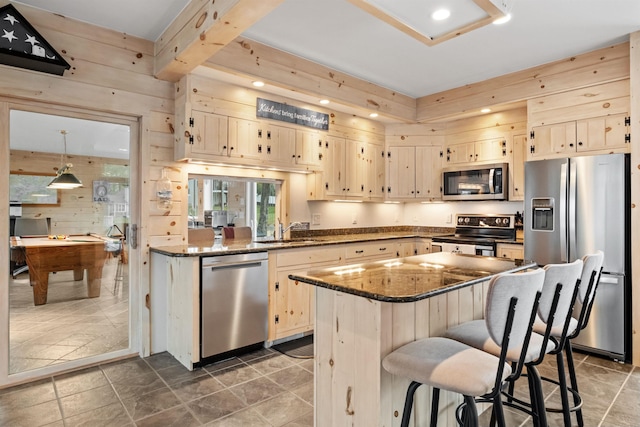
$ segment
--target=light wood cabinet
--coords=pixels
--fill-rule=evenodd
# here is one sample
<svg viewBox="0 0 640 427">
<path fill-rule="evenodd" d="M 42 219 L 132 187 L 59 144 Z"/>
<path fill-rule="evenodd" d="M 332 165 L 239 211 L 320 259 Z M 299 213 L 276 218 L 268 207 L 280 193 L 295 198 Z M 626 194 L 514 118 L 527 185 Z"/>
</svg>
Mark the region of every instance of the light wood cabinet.
<svg viewBox="0 0 640 427">
<path fill-rule="evenodd" d="M 441 198 L 442 150 L 440 146 L 389 146 L 387 152 L 387 199 L 394 200 L 409 200 L 413 199 L 426 200 L 436 200 Z"/>
<path fill-rule="evenodd" d="M 353 200 L 383 200 L 384 165 L 382 145 L 364 141 L 358 141 L 332 136 L 326 136 L 322 144 L 319 155 L 320 160 L 319 171 L 307 177 L 308 200 L 334 200 L 338 199 Z"/>
<path fill-rule="evenodd" d="M 629 144 L 630 140 L 629 134 L 630 122 L 629 116 L 625 113 L 612 115 L 533 127 L 530 134 L 529 157 L 533 159 L 563 156 L 572 156 L 577 153 L 598 151 L 609 152 L 613 150 L 623 151 L 630 150 Z"/>
<path fill-rule="evenodd" d="M 381 240 L 383 241 L 356 243 L 345 245 L 345 258 L 346 262 L 357 262 L 360 260 L 367 260 L 389 258 L 395 258 L 398 250 L 396 241 L 392 240 Z"/>
<path fill-rule="evenodd" d="M 499 161 L 504 162 L 508 157 L 508 144 L 506 138 L 495 138 L 476 141 L 459 143 L 447 145 L 446 150 L 446 163 L 449 165 L 463 164 L 476 162 Z"/>
<path fill-rule="evenodd" d="M 418 238 L 415 243 L 416 249 L 416 255 L 424 254 L 433 252 L 432 251 L 431 246 L 432 241 L 431 239 L 423 238 Z"/>
<path fill-rule="evenodd" d="M 176 159 L 190 158 L 194 157 L 215 160 L 219 160 L 221 156 L 227 157 L 228 117 L 203 111 L 192 110 L 190 117 L 185 121 L 187 122 L 184 134 L 184 141 L 176 143 L 175 152 Z"/>
<path fill-rule="evenodd" d="M 323 154 L 322 150 L 323 142 L 323 134 L 318 131 L 312 130 L 296 130 L 295 137 L 295 163 L 299 166 L 306 167 L 310 170 L 316 170 L 321 163 Z"/>
<path fill-rule="evenodd" d="M 511 166 L 509 170 L 510 178 L 509 176 L 510 188 L 510 200 L 524 200 L 525 179 L 524 178 L 524 164 L 526 156 L 527 140 L 526 135 L 516 135 L 513 137 L 512 152 L 512 159 Z"/>
<path fill-rule="evenodd" d="M 524 250 L 523 245 L 519 244 L 514 244 L 498 243 L 496 250 L 497 251 L 496 256 L 500 258 L 523 259 L 524 257 Z"/>
<path fill-rule="evenodd" d="M 269 325 L 268 339 L 271 341 L 291 336 L 295 334 L 312 331 L 314 327 L 314 300 L 315 288 L 311 285 L 291 280 L 287 277 L 293 273 L 305 271 L 314 268 L 338 265 L 342 263 L 343 250 L 340 246 L 331 248 L 304 248 L 273 251 L 269 253 Z"/>
</svg>

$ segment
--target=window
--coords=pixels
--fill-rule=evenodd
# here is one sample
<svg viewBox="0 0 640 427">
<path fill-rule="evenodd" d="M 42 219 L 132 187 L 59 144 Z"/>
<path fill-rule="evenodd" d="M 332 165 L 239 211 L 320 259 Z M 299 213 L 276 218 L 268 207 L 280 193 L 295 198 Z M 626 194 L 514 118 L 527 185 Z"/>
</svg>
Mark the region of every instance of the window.
<svg viewBox="0 0 640 427">
<path fill-rule="evenodd" d="M 281 184 L 274 180 L 247 180 L 240 178 L 197 176 L 198 175 L 189 175 L 188 196 L 189 227 L 196 227 L 211 226 L 215 228 L 226 225 L 241 226 L 249 226 L 255 229 L 256 237 L 275 236 L 277 212 L 277 202 Z"/>
</svg>

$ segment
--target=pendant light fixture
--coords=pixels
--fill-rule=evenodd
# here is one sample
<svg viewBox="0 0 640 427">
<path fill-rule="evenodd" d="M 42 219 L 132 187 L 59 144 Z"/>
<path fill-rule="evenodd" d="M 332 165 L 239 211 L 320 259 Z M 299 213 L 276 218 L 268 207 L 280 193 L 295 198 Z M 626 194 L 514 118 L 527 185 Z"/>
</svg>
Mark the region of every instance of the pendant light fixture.
<svg viewBox="0 0 640 427">
<path fill-rule="evenodd" d="M 72 163 L 68 163 L 64 164 L 64 160 L 66 157 L 67 146 L 66 141 L 67 130 L 61 130 L 60 132 L 63 136 L 64 148 L 64 152 L 61 156 L 61 166 L 57 173 L 57 175 L 49 184 L 46 188 L 55 189 L 74 189 L 82 186 L 82 182 L 71 172 Z"/>
</svg>

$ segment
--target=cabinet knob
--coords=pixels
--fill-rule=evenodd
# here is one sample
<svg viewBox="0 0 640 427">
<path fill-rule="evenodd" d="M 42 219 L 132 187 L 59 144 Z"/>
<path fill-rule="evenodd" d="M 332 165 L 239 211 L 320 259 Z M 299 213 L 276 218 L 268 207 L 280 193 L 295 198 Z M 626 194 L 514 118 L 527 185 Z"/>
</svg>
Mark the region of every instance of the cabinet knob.
<svg viewBox="0 0 640 427">
<path fill-rule="evenodd" d="M 581 142 L 580 140 L 578 143 L 579 146 L 582 146 L 583 144 L 582 140 Z"/>
</svg>

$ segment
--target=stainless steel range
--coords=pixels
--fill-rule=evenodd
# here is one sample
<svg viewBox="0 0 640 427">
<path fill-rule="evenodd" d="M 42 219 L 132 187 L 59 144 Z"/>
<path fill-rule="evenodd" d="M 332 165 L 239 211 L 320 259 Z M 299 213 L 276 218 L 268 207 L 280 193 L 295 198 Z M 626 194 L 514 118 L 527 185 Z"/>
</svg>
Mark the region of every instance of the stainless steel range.
<svg viewBox="0 0 640 427">
<path fill-rule="evenodd" d="M 459 214 L 456 217 L 456 226 L 454 234 L 438 236 L 432 237 L 432 252 L 448 252 L 489 256 L 495 256 L 497 242 L 514 242 L 516 237 L 515 220 L 515 215 L 501 215 Z"/>
</svg>

